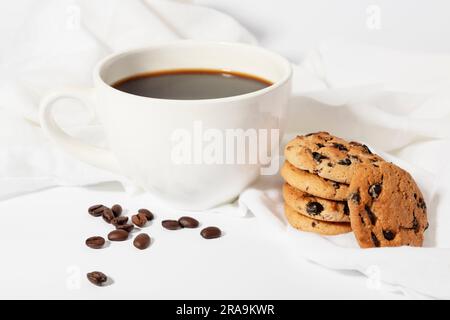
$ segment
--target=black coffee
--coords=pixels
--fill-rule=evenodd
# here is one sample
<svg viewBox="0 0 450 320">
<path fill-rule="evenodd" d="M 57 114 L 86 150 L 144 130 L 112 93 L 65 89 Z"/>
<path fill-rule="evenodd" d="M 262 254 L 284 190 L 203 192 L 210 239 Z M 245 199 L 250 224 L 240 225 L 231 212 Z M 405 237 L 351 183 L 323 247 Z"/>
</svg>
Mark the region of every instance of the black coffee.
<svg viewBox="0 0 450 320">
<path fill-rule="evenodd" d="M 113 84 L 113 88 L 132 94 L 147 97 L 165 99 L 188 100 L 221 98 L 244 94 L 256 91 L 272 85 L 270 81 L 251 75 L 241 73 L 218 70 L 203 70 L 199 69 L 187 70 L 172 70 L 140 74 L 123 79 Z"/>
</svg>

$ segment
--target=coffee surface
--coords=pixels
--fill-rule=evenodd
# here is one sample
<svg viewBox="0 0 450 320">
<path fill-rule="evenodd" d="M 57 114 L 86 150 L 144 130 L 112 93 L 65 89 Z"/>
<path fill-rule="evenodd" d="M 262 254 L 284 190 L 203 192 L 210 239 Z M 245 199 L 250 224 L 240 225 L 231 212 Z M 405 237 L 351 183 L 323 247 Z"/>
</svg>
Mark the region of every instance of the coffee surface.
<svg viewBox="0 0 450 320">
<path fill-rule="evenodd" d="M 271 82 L 261 78 L 243 73 L 231 72 L 219 70 L 206 70 L 200 69 L 186 70 L 171 70 L 140 74 L 120 80 L 111 86 L 121 91 L 136 95 L 147 97 L 164 99 L 187 100 L 208 99 L 221 98 L 245 94 L 265 88 L 273 84 Z"/>
</svg>

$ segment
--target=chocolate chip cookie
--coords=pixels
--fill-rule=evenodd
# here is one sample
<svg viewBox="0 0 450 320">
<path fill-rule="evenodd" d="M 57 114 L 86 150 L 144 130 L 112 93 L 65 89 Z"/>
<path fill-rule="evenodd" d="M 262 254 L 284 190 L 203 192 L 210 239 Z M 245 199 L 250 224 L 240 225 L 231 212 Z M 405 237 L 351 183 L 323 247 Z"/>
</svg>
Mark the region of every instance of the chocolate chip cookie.
<svg viewBox="0 0 450 320">
<path fill-rule="evenodd" d="M 348 204 L 349 204 L 351 225 L 359 245 L 363 248 L 403 246 L 422 246 L 425 231 L 428 225 L 425 201 L 421 192 L 410 174 L 393 164 L 385 162 L 374 164 L 361 164 L 356 168 L 355 173 L 350 185 Z"/>
<path fill-rule="evenodd" d="M 348 193 L 348 185 L 326 179 L 306 171 L 297 168 L 286 161 L 281 170 L 281 175 L 287 183 L 299 190 L 321 198 L 339 201 L 343 201 L 346 200 Z"/>
<path fill-rule="evenodd" d="M 335 223 L 322 221 L 313 219 L 305 216 L 299 213 L 288 205 L 285 203 L 285 215 L 290 225 L 295 228 L 302 231 L 317 233 L 323 235 L 336 235 L 343 234 L 351 232 L 351 228 L 349 223 Z"/>
<path fill-rule="evenodd" d="M 333 136 L 326 132 L 318 132 L 302 136 L 298 136 L 287 144 L 285 148 L 285 154 L 287 161 L 299 169 L 304 170 L 330 180 L 342 183 L 349 184 L 352 178 L 357 165 L 363 163 L 375 163 L 383 160 L 380 157 L 372 153 L 367 146 L 356 142 L 349 142 Z"/>
<path fill-rule="evenodd" d="M 293 187 L 286 183 L 283 185 L 283 196 L 286 204 L 287 204 L 299 213 L 314 219 L 332 222 L 350 222 L 349 209 L 346 202 L 340 202 L 324 199 L 310 195 Z"/>
</svg>

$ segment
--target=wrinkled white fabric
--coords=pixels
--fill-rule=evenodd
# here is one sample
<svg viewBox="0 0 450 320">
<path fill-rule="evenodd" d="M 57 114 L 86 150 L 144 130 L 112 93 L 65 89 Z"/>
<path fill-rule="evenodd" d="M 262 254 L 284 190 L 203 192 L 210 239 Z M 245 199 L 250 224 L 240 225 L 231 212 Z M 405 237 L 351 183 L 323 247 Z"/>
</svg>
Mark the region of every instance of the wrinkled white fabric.
<svg viewBox="0 0 450 320">
<path fill-rule="evenodd" d="M 294 68 L 294 94 L 291 101 L 287 139 L 298 133 L 325 130 L 348 139 L 363 141 L 392 161 L 410 171 L 424 191 L 429 208 L 430 226 L 424 248 L 359 249 L 352 234 L 332 238 L 298 232 L 287 226 L 282 213 L 281 180 L 278 176 L 263 177 L 252 186 L 243 192 L 238 202 L 212 211 L 239 215 L 251 211 L 258 219 L 265 219 L 273 237 L 286 237 L 296 255 L 332 269 L 343 270 L 356 270 L 368 276 L 368 284 L 384 289 L 403 292 L 411 297 L 429 297 L 450 298 L 450 236 L 447 230 L 450 226 L 450 195 L 449 191 L 450 167 L 447 160 L 450 155 L 450 56 L 433 56 L 343 43 L 327 43 L 308 54 L 301 65 Z M 219 12 L 179 1 L 148 0 L 144 1 L 98 0 L 44 0 L 40 1 L 22 0 L 0 4 L 2 41 L 0 45 L 0 199 L 55 186 L 66 185 L 80 186 L 115 180 L 125 183 L 124 179 L 80 162 L 59 151 L 44 137 L 37 121 L 37 103 L 48 90 L 64 85 L 87 86 L 91 85 L 91 69 L 100 58 L 111 52 L 181 38 L 233 41 L 255 43 L 255 39 L 233 19 Z M 105 144 L 100 126 L 71 101 L 61 101 L 65 111 L 57 114 L 59 122 L 73 135 L 99 145 Z"/>
</svg>

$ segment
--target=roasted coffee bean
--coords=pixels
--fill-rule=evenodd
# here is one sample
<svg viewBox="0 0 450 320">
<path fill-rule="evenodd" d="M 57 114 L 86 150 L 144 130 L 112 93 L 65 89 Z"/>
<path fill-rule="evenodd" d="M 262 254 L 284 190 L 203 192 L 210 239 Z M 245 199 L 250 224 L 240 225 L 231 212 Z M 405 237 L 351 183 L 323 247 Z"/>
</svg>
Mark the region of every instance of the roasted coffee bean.
<svg viewBox="0 0 450 320">
<path fill-rule="evenodd" d="M 323 159 L 328 159 L 328 157 L 321 154 L 317 152 L 313 152 L 312 155 L 315 161 L 319 163 L 321 163 Z"/>
<path fill-rule="evenodd" d="M 351 161 L 349 158 L 345 158 L 345 159 L 340 160 L 339 159 L 338 164 L 347 166 L 351 165 L 352 162 Z"/>
<path fill-rule="evenodd" d="M 191 217 L 185 216 L 184 216 L 180 218 L 179 219 L 178 221 L 181 226 L 185 228 L 196 228 L 199 226 L 199 222 L 195 219 Z"/>
<path fill-rule="evenodd" d="M 365 205 L 365 209 L 368 216 L 372 225 L 375 225 L 377 221 L 377 216 L 372 212 L 371 208 L 367 205 Z"/>
<path fill-rule="evenodd" d="M 125 225 L 120 225 L 116 226 L 116 229 L 119 230 L 124 230 L 129 233 L 134 229 L 134 225 L 132 224 L 123 224 Z"/>
<path fill-rule="evenodd" d="M 144 214 L 148 222 L 149 221 L 150 221 L 154 219 L 154 215 L 147 209 L 143 208 L 138 210 L 138 214 Z"/>
<path fill-rule="evenodd" d="M 324 208 L 320 203 L 316 202 L 309 202 L 308 204 L 307 202 L 306 209 L 307 213 L 311 215 L 317 215 L 321 213 L 324 209 Z"/>
<path fill-rule="evenodd" d="M 200 233 L 202 237 L 206 239 L 210 239 L 219 238 L 221 235 L 222 234 L 220 229 L 216 227 L 212 226 L 205 228 Z"/>
<path fill-rule="evenodd" d="M 125 225 L 128 221 L 129 218 L 125 216 L 119 216 L 121 217 L 114 218 L 111 222 L 114 226 Z"/>
<path fill-rule="evenodd" d="M 105 243 L 105 239 L 103 237 L 97 236 L 87 238 L 85 242 L 87 246 L 93 249 L 99 249 L 103 247 Z"/>
<path fill-rule="evenodd" d="M 377 197 L 381 194 L 382 188 L 380 184 L 374 184 L 370 186 L 368 192 L 371 196 L 374 199 L 379 198 Z"/>
<path fill-rule="evenodd" d="M 122 229 L 116 229 L 118 230 L 111 231 L 108 235 L 108 239 L 111 241 L 124 241 L 128 239 L 128 237 L 129 233 L 126 231 Z"/>
<path fill-rule="evenodd" d="M 113 220 L 115 218 L 113 213 L 112 210 L 106 207 L 105 207 L 103 211 L 102 216 L 104 221 L 110 224 Z"/>
<path fill-rule="evenodd" d="M 350 195 L 350 199 L 353 203 L 357 204 L 361 204 L 360 203 L 361 198 L 359 192 L 355 192 Z"/>
<path fill-rule="evenodd" d="M 174 230 L 181 229 L 182 227 L 182 225 L 176 220 L 166 220 L 162 221 L 162 226 L 166 229 L 170 230 Z"/>
<path fill-rule="evenodd" d="M 144 233 L 142 233 L 135 237 L 135 238 L 133 242 L 134 246 L 139 249 L 142 250 L 143 250 L 149 247 L 151 241 L 150 237 L 146 234 Z"/>
<path fill-rule="evenodd" d="M 89 281 L 93 284 L 97 286 L 102 286 L 107 280 L 107 276 L 103 273 L 98 271 L 94 271 L 87 274 L 87 277 Z"/>
<path fill-rule="evenodd" d="M 395 233 L 391 232 L 393 231 L 387 230 L 383 230 L 383 235 L 386 240 L 390 241 L 394 239 L 395 237 Z"/>
<path fill-rule="evenodd" d="M 131 219 L 134 224 L 139 227 L 143 227 L 147 222 L 147 219 L 145 214 L 139 213 L 137 214 L 132 216 L 132 219 Z"/>
<path fill-rule="evenodd" d="M 116 204 L 111 207 L 111 211 L 113 212 L 114 217 L 116 217 L 116 218 L 120 216 L 122 212 L 122 207 L 118 204 Z"/>
<path fill-rule="evenodd" d="M 88 213 L 93 216 L 95 217 L 99 217 L 102 216 L 105 206 L 100 204 L 96 204 L 98 205 L 94 205 L 88 208 Z"/>
</svg>

